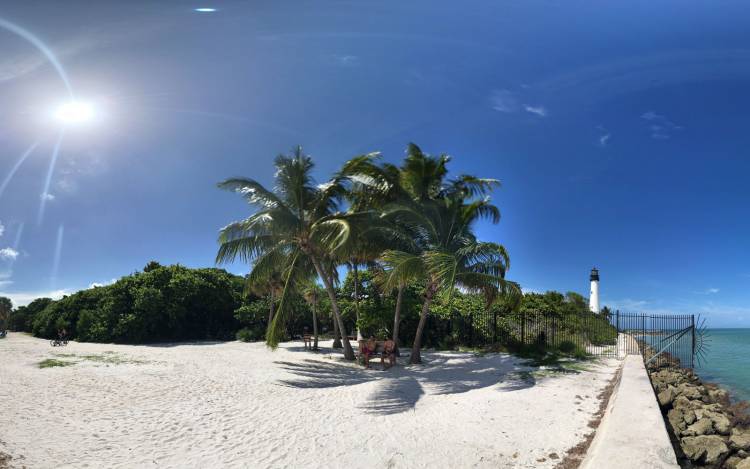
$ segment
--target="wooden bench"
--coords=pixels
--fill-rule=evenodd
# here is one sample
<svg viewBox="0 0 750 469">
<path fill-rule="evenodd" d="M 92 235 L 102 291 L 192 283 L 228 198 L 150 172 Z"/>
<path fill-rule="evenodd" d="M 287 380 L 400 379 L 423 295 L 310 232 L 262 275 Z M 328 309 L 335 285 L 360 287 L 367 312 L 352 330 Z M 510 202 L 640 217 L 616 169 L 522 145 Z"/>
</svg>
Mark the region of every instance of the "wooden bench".
<svg viewBox="0 0 750 469">
<path fill-rule="evenodd" d="M 385 350 L 384 346 L 386 341 L 376 341 L 375 350 L 371 353 L 370 358 L 376 357 L 380 357 L 383 364 L 386 357 L 384 354 Z M 358 363 L 364 365 L 364 355 L 363 353 L 364 347 L 368 340 L 364 339 L 359 341 L 358 340 L 357 359 Z M 395 350 L 390 351 L 394 356 L 394 363 L 395 361 Z"/>
</svg>

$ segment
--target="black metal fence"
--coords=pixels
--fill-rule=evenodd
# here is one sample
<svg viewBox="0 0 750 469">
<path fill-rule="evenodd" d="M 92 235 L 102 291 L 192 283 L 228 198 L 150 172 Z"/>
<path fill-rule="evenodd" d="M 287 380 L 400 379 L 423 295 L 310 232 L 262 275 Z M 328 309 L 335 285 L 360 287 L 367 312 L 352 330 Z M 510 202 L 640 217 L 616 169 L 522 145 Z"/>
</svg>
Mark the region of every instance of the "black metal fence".
<svg viewBox="0 0 750 469">
<path fill-rule="evenodd" d="M 431 337 L 426 338 L 426 344 L 443 348 L 459 345 L 478 347 L 494 344 L 532 345 L 545 349 L 553 349 L 577 355 L 592 355 L 602 357 L 622 358 L 629 354 L 641 354 L 649 365 L 657 367 L 672 366 L 693 367 L 695 352 L 695 319 L 693 315 L 657 315 L 614 312 L 610 314 L 585 313 L 574 315 L 562 315 L 546 312 L 522 312 L 505 314 L 489 311 L 484 311 L 463 315 L 456 313 L 449 318 L 431 316 L 426 329 Z"/>
</svg>

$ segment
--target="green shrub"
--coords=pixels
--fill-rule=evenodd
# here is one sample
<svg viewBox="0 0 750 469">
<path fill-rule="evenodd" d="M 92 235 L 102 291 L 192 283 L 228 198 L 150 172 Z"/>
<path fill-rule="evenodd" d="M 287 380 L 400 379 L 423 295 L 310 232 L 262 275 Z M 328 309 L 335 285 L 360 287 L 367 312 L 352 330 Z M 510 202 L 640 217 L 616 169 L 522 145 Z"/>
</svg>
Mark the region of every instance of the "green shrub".
<svg viewBox="0 0 750 469">
<path fill-rule="evenodd" d="M 576 344 L 569 340 L 565 340 L 560 343 L 558 347 L 560 351 L 561 352 L 567 354 L 572 354 L 576 349 Z"/>
<path fill-rule="evenodd" d="M 246 327 L 239 330 L 236 334 L 236 339 L 240 341 L 247 342 L 252 342 L 262 340 L 264 336 L 264 334 L 261 328 L 257 327 L 250 328 Z"/>
<path fill-rule="evenodd" d="M 574 354 L 573 353 L 574 358 L 581 360 L 589 358 L 589 354 L 588 353 L 584 348 L 580 347 L 576 347 Z"/>
</svg>

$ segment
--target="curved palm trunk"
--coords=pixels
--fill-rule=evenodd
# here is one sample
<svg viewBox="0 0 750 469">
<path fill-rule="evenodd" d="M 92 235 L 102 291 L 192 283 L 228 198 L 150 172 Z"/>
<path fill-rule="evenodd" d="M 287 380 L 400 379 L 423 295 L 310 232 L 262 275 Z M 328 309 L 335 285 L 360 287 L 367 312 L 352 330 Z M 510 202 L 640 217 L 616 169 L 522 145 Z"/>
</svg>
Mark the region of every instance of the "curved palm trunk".
<svg viewBox="0 0 750 469">
<path fill-rule="evenodd" d="M 357 339 L 358 341 L 362 340 L 361 330 L 359 325 L 360 323 L 359 292 L 359 285 L 358 268 L 356 263 L 353 264 L 354 284 L 354 292 L 355 312 L 357 324 Z"/>
<path fill-rule="evenodd" d="M 267 329 L 271 327 L 270 326 L 272 322 L 274 314 L 274 302 L 275 302 L 273 289 L 271 289 L 269 296 L 269 312 L 267 325 Z"/>
<path fill-rule="evenodd" d="M 395 345 L 394 352 L 396 356 L 400 356 L 399 343 L 399 338 L 400 316 L 402 304 L 404 285 L 403 283 L 399 283 L 394 316 L 393 334 L 392 339 Z"/>
<path fill-rule="evenodd" d="M 420 351 L 423 332 L 430 306 L 437 289 L 435 283 L 428 284 L 425 294 L 425 301 L 424 301 L 412 350 L 410 360 L 410 364 L 417 364 L 421 363 L 421 355 Z"/>
<path fill-rule="evenodd" d="M 314 337 L 313 350 L 318 350 L 318 333 L 317 310 L 317 302 L 314 302 L 312 306 L 313 320 L 313 333 Z"/>
<path fill-rule="evenodd" d="M 355 356 L 353 350 L 346 334 L 346 330 L 339 310 L 333 285 L 329 277 L 324 272 L 318 260 L 313 256 L 311 256 L 312 261 L 318 274 L 323 280 L 331 303 L 334 319 L 338 324 L 341 333 L 344 352 L 344 357 L 349 360 L 354 360 Z"/>
<path fill-rule="evenodd" d="M 338 325 L 338 323 L 335 319 L 331 322 L 333 322 L 334 330 L 334 338 L 332 348 L 336 349 L 337 348 L 343 348 L 343 346 L 341 342 L 341 338 Z M 333 314 L 331 314 L 332 319 L 333 318 Z"/>
</svg>

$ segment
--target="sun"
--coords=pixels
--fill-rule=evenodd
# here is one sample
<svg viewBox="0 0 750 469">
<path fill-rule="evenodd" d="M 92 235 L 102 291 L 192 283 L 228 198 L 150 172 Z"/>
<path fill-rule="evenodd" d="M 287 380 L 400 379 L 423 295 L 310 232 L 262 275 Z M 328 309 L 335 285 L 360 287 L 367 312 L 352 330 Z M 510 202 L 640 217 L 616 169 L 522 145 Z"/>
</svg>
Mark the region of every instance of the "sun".
<svg viewBox="0 0 750 469">
<path fill-rule="evenodd" d="M 77 101 L 70 101 L 60 105 L 55 112 L 55 117 L 60 121 L 66 124 L 80 124 L 88 122 L 92 120 L 95 114 L 94 107 L 89 103 Z"/>
</svg>

